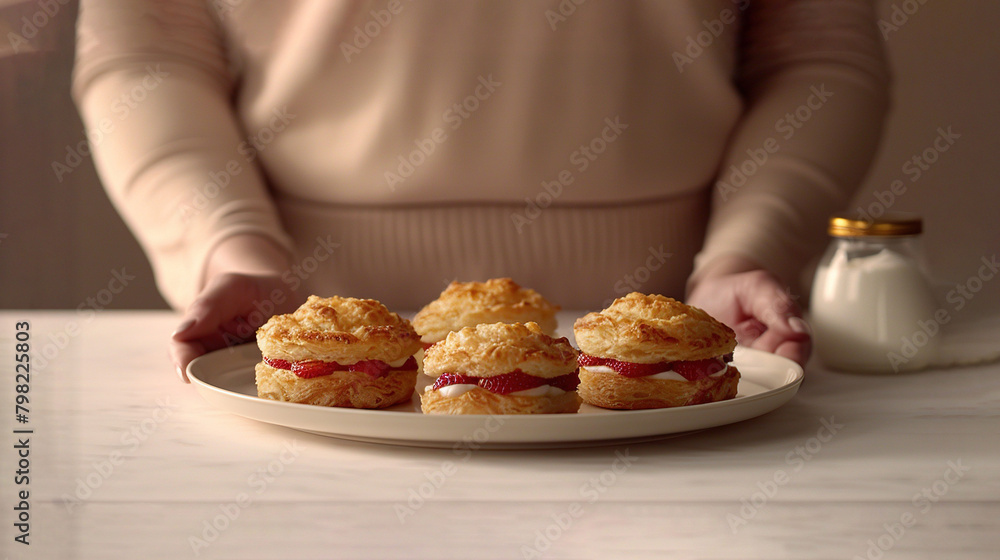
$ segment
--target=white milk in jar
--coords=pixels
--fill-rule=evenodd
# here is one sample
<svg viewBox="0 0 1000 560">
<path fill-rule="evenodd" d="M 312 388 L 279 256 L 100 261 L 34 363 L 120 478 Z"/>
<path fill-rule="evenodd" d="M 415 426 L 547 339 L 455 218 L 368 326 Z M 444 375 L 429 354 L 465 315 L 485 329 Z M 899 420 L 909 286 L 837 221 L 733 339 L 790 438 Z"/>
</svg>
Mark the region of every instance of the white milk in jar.
<svg viewBox="0 0 1000 560">
<path fill-rule="evenodd" d="M 831 218 L 829 228 L 831 243 L 817 270 L 811 294 L 811 320 L 817 354 L 825 365 L 833 369 L 875 372 L 897 372 L 923 368 L 932 360 L 941 337 L 933 318 L 938 307 L 923 270 L 919 244 L 922 222 L 919 218 L 895 215 L 879 220 L 855 220 L 837 216 Z"/>
</svg>

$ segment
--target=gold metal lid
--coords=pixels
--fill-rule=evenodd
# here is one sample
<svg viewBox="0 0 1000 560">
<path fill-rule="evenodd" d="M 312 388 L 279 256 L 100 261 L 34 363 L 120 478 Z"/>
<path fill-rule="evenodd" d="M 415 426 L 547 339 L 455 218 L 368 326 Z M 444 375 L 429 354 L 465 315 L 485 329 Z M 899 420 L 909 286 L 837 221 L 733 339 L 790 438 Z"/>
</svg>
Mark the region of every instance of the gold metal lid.
<svg viewBox="0 0 1000 560">
<path fill-rule="evenodd" d="M 849 218 L 842 215 L 835 215 L 830 218 L 828 229 L 828 234 L 837 237 L 885 236 L 907 236 L 918 235 L 922 233 L 922 219 L 918 216 L 912 214 L 896 213 L 888 213 L 877 219 L 871 219 Z"/>
</svg>

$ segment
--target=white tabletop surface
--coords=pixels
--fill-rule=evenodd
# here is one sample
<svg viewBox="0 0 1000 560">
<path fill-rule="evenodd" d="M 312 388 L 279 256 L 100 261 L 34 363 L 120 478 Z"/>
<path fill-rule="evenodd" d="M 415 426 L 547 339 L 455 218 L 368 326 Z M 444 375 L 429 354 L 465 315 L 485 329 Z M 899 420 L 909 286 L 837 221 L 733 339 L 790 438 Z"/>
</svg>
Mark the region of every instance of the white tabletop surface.
<svg viewBox="0 0 1000 560">
<path fill-rule="evenodd" d="M 812 362 L 798 396 L 777 411 L 741 423 L 656 442 L 576 449 L 507 451 L 427 449 L 342 441 L 252 421 L 208 406 L 190 385 L 180 384 L 167 358 L 165 341 L 179 319 L 169 312 L 0 312 L 2 426 L 7 436 L 1 455 L 0 558 L 95 558 L 435 558 L 749 558 L 988 559 L 1000 555 L 1000 364 L 890 376 L 861 376 L 826 371 Z M 15 423 L 14 341 L 16 321 L 31 321 L 32 369 L 28 423 Z M 12 431 L 30 428 L 30 483 L 14 485 L 19 435 Z M 29 546 L 16 543 L 17 490 L 29 489 Z"/>
</svg>

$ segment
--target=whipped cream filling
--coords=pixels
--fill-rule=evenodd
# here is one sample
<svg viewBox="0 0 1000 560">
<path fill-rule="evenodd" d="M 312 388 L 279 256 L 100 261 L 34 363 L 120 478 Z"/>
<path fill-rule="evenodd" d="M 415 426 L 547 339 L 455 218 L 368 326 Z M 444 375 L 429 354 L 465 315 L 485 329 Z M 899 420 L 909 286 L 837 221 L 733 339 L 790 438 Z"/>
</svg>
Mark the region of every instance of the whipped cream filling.
<svg viewBox="0 0 1000 560">
<path fill-rule="evenodd" d="M 388 365 L 392 368 L 398 368 L 404 365 L 405 363 L 412 356 L 406 356 L 402 358 L 393 362 L 388 362 Z"/>
<path fill-rule="evenodd" d="M 542 385 L 534 388 L 509 393 L 508 396 L 552 397 L 563 395 L 566 391 L 550 385 Z M 468 384 L 452 384 L 436 390 L 442 395 L 446 397 L 457 397 L 473 389 L 478 387 L 478 385 Z M 426 392 L 430 391 L 431 387 L 429 384 L 424 390 Z"/>
<path fill-rule="evenodd" d="M 641 377 L 645 378 L 663 380 L 675 380 L 688 382 L 688 380 L 673 370 L 668 370 L 658 373 Z M 581 366 L 589 371 L 596 373 L 617 373 L 612 367 L 601 365 L 593 366 Z M 711 378 L 716 378 L 725 374 L 729 367 L 727 363 L 723 369 L 708 376 Z"/>
<path fill-rule="evenodd" d="M 439 388 L 437 391 L 445 397 L 457 397 L 479 386 L 478 385 L 468 384 L 454 384 Z M 425 388 L 425 392 L 431 391 L 431 386 L 429 385 Z"/>
<path fill-rule="evenodd" d="M 289 370 L 294 368 L 296 364 L 301 364 L 313 362 L 314 360 L 297 360 L 275 359 L 265 356 L 263 360 L 276 369 L 282 369 Z M 350 363 L 335 362 L 324 360 L 315 360 L 326 365 L 330 368 L 330 374 L 334 371 L 354 371 L 349 369 L 356 364 L 369 361 L 370 360 L 361 360 Z M 417 359 L 418 370 L 421 365 L 416 353 L 415 355 L 402 357 L 392 362 L 384 362 L 392 369 L 397 369 L 402 367 L 412 358 Z M 337 370 L 331 364 L 335 364 Z"/>
<path fill-rule="evenodd" d="M 585 369 L 592 372 L 597 373 L 616 373 L 615 370 L 608 366 L 602 365 L 595 365 L 591 366 L 581 366 L 581 369 Z"/>
<path fill-rule="evenodd" d="M 709 377 L 714 378 L 722 376 L 728 371 L 729 367 L 728 363 L 726 364 L 725 364 L 723 369 L 717 372 L 710 375 Z"/>
<path fill-rule="evenodd" d="M 507 395 L 510 396 L 520 396 L 543 397 L 555 397 L 567 393 L 563 389 L 549 385 L 542 385 L 535 388 L 512 392 Z"/>
</svg>

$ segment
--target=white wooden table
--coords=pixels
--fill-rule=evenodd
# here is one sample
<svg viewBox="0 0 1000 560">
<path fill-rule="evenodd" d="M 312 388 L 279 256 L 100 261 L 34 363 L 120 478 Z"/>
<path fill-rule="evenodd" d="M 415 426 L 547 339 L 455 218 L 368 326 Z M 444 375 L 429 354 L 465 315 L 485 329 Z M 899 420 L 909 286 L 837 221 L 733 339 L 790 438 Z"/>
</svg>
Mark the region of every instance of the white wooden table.
<svg viewBox="0 0 1000 560">
<path fill-rule="evenodd" d="M 248 420 L 207 406 L 191 385 L 180 384 L 167 358 L 165 341 L 179 319 L 169 312 L 0 312 L 0 361 L 2 369 L 0 420 L 7 438 L 1 453 L 0 557 L 57 559 L 124 558 L 699 558 L 986 559 L 1000 556 L 1000 364 L 884 377 L 830 373 L 811 363 L 798 396 L 775 412 L 738 424 L 657 442 L 579 449 L 514 451 L 426 449 L 341 441 Z M 28 423 L 15 422 L 15 323 L 30 321 L 32 361 Z M 19 491 L 28 490 L 29 546 L 17 543 Z M 22 438 L 28 437 L 29 483 L 15 484 Z"/>
</svg>

